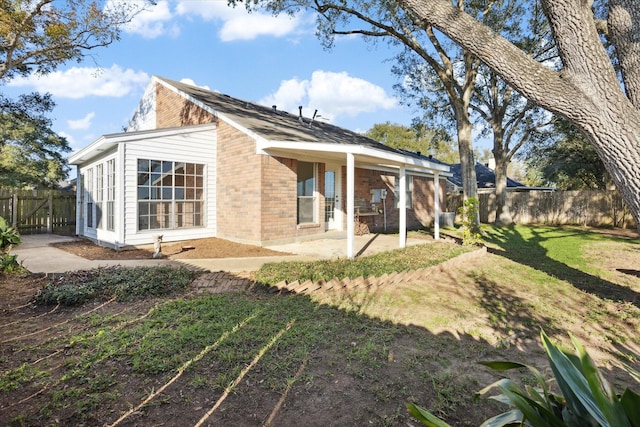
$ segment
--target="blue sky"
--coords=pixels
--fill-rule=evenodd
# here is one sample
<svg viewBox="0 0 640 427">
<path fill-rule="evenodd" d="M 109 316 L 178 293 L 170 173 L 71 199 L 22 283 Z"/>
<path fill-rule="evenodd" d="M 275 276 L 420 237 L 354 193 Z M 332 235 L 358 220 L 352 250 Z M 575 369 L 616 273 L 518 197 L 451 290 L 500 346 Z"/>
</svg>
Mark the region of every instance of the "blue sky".
<svg viewBox="0 0 640 427">
<path fill-rule="evenodd" d="M 331 51 L 324 50 L 315 36 L 315 19 L 310 14 L 276 17 L 255 13 L 248 14 L 243 7 L 229 8 L 225 0 L 158 0 L 157 5 L 142 13 L 125 29 L 119 42 L 92 52 L 93 56 L 80 63 L 69 63 L 48 75 L 14 79 L 3 88 L 10 96 L 35 90 L 52 93 L 57 105 L 53 115 L 55 131 L 65 136 L 74 150 L 80 149 L 104 134 L 120 132 L 127 123 L 153 74 L 194 84 L 238 98 L 271 106 L 297 114 L 299 105 L 303 105 L 305 115 L 311 116 L 316 108 L 324 121 L 356 131 L 367 131 L 373 124 L 388 121 L 409 125 L 414 114 L 410 108 L 401 106 L 392 89 L 397 79 L 391 73 L 393 52 L 384 42 L 373 46 L 356 37 L 340 37 Z"/>
</svg>

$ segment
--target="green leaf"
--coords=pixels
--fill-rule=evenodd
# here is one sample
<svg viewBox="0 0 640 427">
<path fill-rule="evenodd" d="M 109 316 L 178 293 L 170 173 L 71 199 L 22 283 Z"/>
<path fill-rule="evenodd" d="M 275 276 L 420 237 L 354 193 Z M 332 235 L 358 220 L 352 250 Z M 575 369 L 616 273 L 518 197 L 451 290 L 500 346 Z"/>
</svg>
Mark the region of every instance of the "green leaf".
<svg viewBox="0 0 640 427">
<path fill-rule="evenodd" d="M 544 332 L 541 332 L 542 341 L 548 356 L 553 371 L 560 389 L 567 402 L 567 406 L 572 413 L 577 414 L 589 413 L 595 418 L 597 422 L 603 426 L 609 426 L 609 424 L 594 398 L 589 387 L 588 383 L 580 369 L 575 365 L 565 353 L 551 343 L 548 337 Z"/>
<path fill-rule="evenodd" d="M 630 422 L 632 426 L 640 426 L 640 395 L 633 391 L 628 388 L 623 392 L 620 401 Z"/>
<path fill-rule="evenodd" d="M 498 371 L 502 371 L 514 369 L 526 368 L 531 369 L 528 365 L 525 365 L 520 363 L 508 361 L 479 361 L 477 363 L 491 368 Z"/>
<path fill-rule="evenodd" d="M 631 427 L 622 407 L 618 401 L 615 392 L 606 380 L 602 377 L 595 364 L 588 354 L 583 346 L 572 336 L 570 336 L 581 362 L 583 375 L 584 375 L 597 405 L 610 426 Z M 597 415 L 591 414 L 595 417 Z"/>
<path fill-rule="evenodd" d="M 410 414 L 427 427 L 451 427 L 450 425 L 443 421 L 438 418 L 427 410 L 423 408 L 407 402 L 406 406 Z"/>
<path fill-rule="evenodd" d="M 507 378 L 503 378 L 487 386 L 475 393 L 474 392 L 473 401 L 476 402 L 487 393 L 494 388 L 500 388 L 504 386 L 508 386 L 510 384 L 514 382 Z M 500 401 L 502 400 L 497 399 L 496 396 L 492 397 L 496 400 Z"/>
<path fill-rule="evenodd" d="M 564 423 L 558 419 L 556 415 L 523 394 L 516 389 L 511 390 L 504 388 L 503 393 L 508 396 L 514 406 L 520 410 L 529 424 L 535 427 L 565 427 Z"/>
<path fill-rule="evenodd" d="M 500 414 L 485 421 L 480 427 L 500 427 L 514 425 L 518 426 L 521 425 L 523 416 L 522 412 L 516 409 L 514 409 L 507 412 Z"/>
</svg>

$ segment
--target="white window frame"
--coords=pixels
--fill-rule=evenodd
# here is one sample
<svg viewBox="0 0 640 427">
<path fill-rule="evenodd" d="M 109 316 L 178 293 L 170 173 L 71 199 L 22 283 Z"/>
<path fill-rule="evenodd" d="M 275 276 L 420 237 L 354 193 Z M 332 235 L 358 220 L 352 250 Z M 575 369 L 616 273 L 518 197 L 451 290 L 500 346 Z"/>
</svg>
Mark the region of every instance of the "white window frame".
<svg viewBox="0 0 640 427">
<path fill-rule="evenodd" d="M 136 162 L 137 166 L 136 173 L 137 184 L 136 188 L 137 212 L 137 230 L 141 232 L 161 230 L 167 230 L 201 228 L 205 227 L 206 177 L 206 164 L 198 163 L 140 158 Z M 142 162 L 147 162 L 147 170 L 141 170 Z M 140 179 L 144 179 L 146 173 L 148 177 L 143 186 Z M 154 170 L 153 165 L 160 166 L 160 170 Z M 182 166 L 183 173 L 176 173 Z M 153 180 L 158 181 L 158 185 L 153 184 Z M 159 216 L 164 220 L 158 221 Z M 183 185 L 178 185 L 179 181 Z M 192 185 L 187 185 L 190 181 Z"/>
<path fill-rule="evenodd" d="M 299 177 L 299 168 L 301 163 L 312 165 L 313 181 L 312 195 L 300 195 L 299 181 L 297 181 L 296 218 L 297 225 L 314 224 L 318 224 L 318 204 L 319 200 L 318 193 L 318 168 L 317 163 L 311 162 L 306 162 L 298 161 L 298 169 L 296 172 L 296 177 Z M 302 200 L 307 202 L 311 199 L 312 207 L 312 216 L 311 221 L 301 221 L 300 212 L 300 205 Z"/>
<path fill-rule="evenodd" d="M 406 198 L 407 204 L 406 209 L 413 209 L 413 188 L 414 190 L 413 181 L 413 175 L 406 175 Z M 399 208 L 400 198 L 399 196 L 400 192 L 400 182 L 399 175 L 396 175 L 394 181 L 394 204 L 395 208 Z"/>
</svg>

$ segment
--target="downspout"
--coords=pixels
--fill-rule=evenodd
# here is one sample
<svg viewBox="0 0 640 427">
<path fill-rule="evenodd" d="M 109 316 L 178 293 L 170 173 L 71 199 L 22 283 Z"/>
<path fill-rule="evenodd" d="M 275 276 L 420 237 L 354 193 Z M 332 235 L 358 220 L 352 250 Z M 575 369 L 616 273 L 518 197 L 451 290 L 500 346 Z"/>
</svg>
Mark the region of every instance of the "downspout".
<svg viewBox="0 0 640 427">
<path fill-rule="evenodd" d="M 439 224 L 440 204 L 440 200 L 439 198 L 440 192 L 439 173 L 438 170 L 434 171 L 434 240 L 439 240 Z"/>
<path fill-rule="evenodd" d="M 400 191 L 399 200 L 399 248 L 403 248 L 406 247 L 406 233 L 407 235 L 406 225 L 407 224 L 406 217 L 406 170 L 404 165 L 399 168 L 399 193 Z"/>
<path fill-rule="evenodd" d="M 354 177 L 355 163 L 354 153 L 347 153 L 347 190 L 347 246 L 347 259 L 353 259 L 355 254 L 354 247 L 354 239 L 355 227 L 354 220 L 355 211 L 354 207 L 355 197 L 354 190 L 355 192 L 355 181 Z"/>
</svg>

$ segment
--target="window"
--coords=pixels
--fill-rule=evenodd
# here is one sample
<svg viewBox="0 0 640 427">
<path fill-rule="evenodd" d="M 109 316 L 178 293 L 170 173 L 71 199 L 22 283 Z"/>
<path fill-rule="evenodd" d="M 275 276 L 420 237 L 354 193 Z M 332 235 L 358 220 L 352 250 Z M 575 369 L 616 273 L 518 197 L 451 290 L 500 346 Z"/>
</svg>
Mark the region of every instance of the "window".
<svg viewBox="0 0 640 427">
<path fill-rule="evenodd" d="M 84 188 L 86 196 L 87 206 L 86 204 L 87 209 L 86 220 L 87 220 L 86 225 L 87 228 L 93 228 L 95 227 L 93 219 L 94 219 L 93 212 L 93 169 L 88 169 L 86 172 L 86 178 L 84 182 L 85 186 Z"/>
<path fill-rule="evenodd" d="M 413 176 L 406 175 L 406 206 L 408 209 L 412 209 L 413 181 Z M 399 199 L 400 189 L 400 181 L 399 176 L 395 176 L 395 186 L 394 190 L 395 198 L 395 207 L 399 209 L 400 197 Z"/>
<path fill-rule="evenodd" d="M 316 222 L 316 207 L 317 203 L 316 190 L 316 166 L 314 163 L 304 162 L 298 162 L 297 177 L 297 223 L 299 224 Z"/>
<path fill-rule="evenodd" d="M 139 159 L 138 164 L 138 230 L 185 228 L 203 227 L 204 185 L 204 165 L 192 163 Z"/>
<path fill-rule="evenodd" d="M 109 231 L 114 231 L 115 227 L 115 160 L 111 159 L 106 162 L 106 229 Z"/>
<path fill-rule="evenodd" d="M 103 204 L 104 196 L 104 169 L 103 164 L 98 164 L 96 167 L 96 178 L 95 201 L 95 208 L 96 228 L 103 228 L 102 215 Z"/>
</svg>

